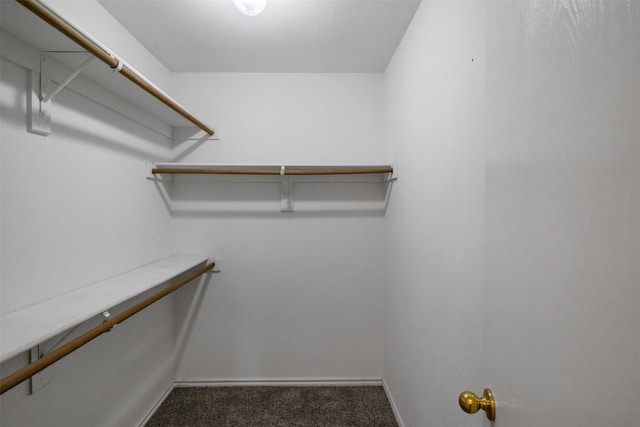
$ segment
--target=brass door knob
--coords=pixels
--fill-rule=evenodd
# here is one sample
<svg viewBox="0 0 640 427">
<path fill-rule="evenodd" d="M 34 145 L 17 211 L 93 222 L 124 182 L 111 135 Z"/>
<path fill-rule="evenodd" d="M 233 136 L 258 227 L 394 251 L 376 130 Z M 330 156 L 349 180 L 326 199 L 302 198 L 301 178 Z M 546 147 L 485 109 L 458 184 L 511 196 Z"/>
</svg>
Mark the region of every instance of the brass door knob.
<svg viewBox="0 0 640 427">
<path fill-rule="evenodd" d="M 495 402 L 492 391 L 487 387 L 484 391 L 482 399 L 474 393 L 469 391 L 462 392 L 459 396 L 459 403 L 462 410 L 468 413 L 473 414 L 477 412 L 481 409 L 485 411 L 488 419 L 492 421 L 495 420 Z"/>
</svg>

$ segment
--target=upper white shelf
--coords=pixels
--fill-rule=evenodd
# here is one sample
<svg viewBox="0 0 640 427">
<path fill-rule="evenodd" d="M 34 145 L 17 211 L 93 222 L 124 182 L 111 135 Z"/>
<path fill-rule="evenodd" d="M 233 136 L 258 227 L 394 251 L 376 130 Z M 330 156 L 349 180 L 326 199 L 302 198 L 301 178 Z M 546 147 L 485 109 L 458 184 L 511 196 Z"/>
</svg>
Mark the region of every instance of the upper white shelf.
<svg viewBox="0 0 640 427">
<path fill-rule="evenodd" d="M 168 124 L 173 127 L 184 126 L 190 122 L 212 136 L 213 130 L 197 118 L 170 96 L 128 64 L 112 51 L 65 17 L 40 0 L 21 0 L 17 1 L 0 1 L 0 28 L 10 35 L 72 69 L 78 69 L 88 53 L 100 60 L 83 67 L 82 75 L 86 75 L 93 81 Z M 60 83 L 61 77 L 48 68 L 45 77 Z M 21 65 L 25 65 L 24 54 L 19 53 Z M 30 65 L 33 71 L 40 72 L 39 66 Z M 114 71 L 118 72 L 122 77 L 114 78 Z"/>
<path fill-rule="evenodd" d="M 115 306 L 158 286 L 207 261 L 208 257 L 196 256 L 177 256 L 164 259 L 120 275 L 45 301 L 2 315 L 0 319 L 0 363 L 45 341 Z"/>
</svg>

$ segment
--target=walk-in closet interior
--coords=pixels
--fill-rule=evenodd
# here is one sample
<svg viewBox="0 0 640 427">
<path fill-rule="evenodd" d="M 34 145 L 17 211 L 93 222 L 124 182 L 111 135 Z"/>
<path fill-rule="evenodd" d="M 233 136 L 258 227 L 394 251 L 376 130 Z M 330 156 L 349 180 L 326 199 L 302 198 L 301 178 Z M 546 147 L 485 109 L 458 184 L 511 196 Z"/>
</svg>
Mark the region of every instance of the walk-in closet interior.
<svg viewBox="0 0 640 427">
<path fill-rule="evenodd" d="M 640 0 L 268 0 L 258 15 L 251 0 L 0 0 L 0 375 L 0 424 L 4 427 L 144 427 L 174 389 L 192 387 L 338 386 L 379 387 L 400 427 L 531 426 L 637 427 L 637 393 L 640 383 Z"/>
</svg>

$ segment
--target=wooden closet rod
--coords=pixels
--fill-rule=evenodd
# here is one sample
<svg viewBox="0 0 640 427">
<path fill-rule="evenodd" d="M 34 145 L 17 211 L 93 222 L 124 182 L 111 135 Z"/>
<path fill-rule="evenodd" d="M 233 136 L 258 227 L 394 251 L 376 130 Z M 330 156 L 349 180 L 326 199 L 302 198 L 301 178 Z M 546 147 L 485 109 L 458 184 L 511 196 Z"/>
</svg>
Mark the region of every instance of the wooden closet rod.
<svg viewBox="0 0 640 427">
<path fill-rule="evenodd" d="M 285 175 L 338 175 L 361 174 L 391 173 L 393 173 L 393 168 L 389 167 L 363 168 L 355 167 L 354 168 L 342 169 L 297 169 L 289 170 L 285 169 Z"/>
<path fill-rule="evenodd" d="M 238 175 L 281 175 L 280 169 L 216 169 L 196 168 L 192 169 L 180 168 L 152 168 L 152 174 L 197 174 Z M 327 169 L 284 169 L 283 175 L 341 175 L 362 174 L 393 173 L 393 167 L 377 167 L 367 168 L 355 167 L 340 169 L 341 168 Z"/>
<path fill-rule="evenodd" d="M 5 392 L 16 386 L 62 358 L 104 333 L 109 331 L 115 326 L 157 301 L 185 285 L 194 279 L 213 268 L 216 263 L 211 263 L 194 272 L 181 280 L 126 310 L 87 332 L 23 368 L 4 378 L 0 382 L 0 394 Z"/>
<path fill-rule="evenodd" d="M 178 103 L 131 67 L 118 59 L 103 47 L 62 18 L 43 4 L 36 0 L 17 0 L 18 2 L 88 51 L 106 64 L 111 68 L 119 71 L 122 75 L 147 92 L 189 121 L 208 134 L 213 135 L 214 131 L 199 120 Z"/>
</svg>

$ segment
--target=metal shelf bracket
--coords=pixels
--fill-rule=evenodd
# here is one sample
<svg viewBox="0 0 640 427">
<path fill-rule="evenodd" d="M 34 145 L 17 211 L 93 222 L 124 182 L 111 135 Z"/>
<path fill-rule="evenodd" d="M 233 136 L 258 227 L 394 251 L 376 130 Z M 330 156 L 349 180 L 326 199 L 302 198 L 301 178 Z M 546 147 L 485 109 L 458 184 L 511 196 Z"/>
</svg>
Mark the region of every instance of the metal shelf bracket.
<svg viewBox="0 0 640 427">
<path fill-rule="evenodd" d="M 49 89 L 53 82 L 48 76 L 46 70 L 46 57 L 41 54 L 40 65 L 40 73 L 32 71 L 27 94 L 28 112 L 28 131 L 37 134 L 45 136 L 51 134 L 51 100 L 76 77 L 96 58 L 94 56 L 90 56 L 72 72 L 57 85 L 51 89 Z"/>
<path fill-rule="evenodd" d="M 52 100 L 55 95 L 56 95 L 65 87 L 87 67 L 95 58 L 94 56 L 90 56 L 81 64 L 60 83 L 54 88 L 44 95 L 43 91 L 44 87 L 41 83 L 41 103 L 46 103 Z M 44 55 L 41 60 L 41 77 L 43 75 L 45 60 Z"/>
<path fill-rule="evenodd" d="M 382 181 L 386 182 L 394 182 L 398 180 L 398 167 L 397 163 L 393 163 L 392 165 L 393 171 L 389 174 L 387 178 Z"/>
<path fill-rule="evenodd" d="M 51 125 L 50 104 L 43 104 L 41 101 L 41 86 L 49 84 L 41 78 L 41 73 L 31 71 L 27 89 L 27 128 L 28 132 L 44 136 L 51 134 Z"/>
<path fill-rule="evenodd" d="M 291 178 L 281 174 L 281 212 L 293 212 L 293 183 Z"/>
</svg>

